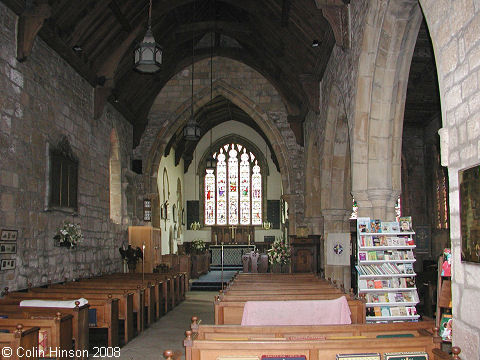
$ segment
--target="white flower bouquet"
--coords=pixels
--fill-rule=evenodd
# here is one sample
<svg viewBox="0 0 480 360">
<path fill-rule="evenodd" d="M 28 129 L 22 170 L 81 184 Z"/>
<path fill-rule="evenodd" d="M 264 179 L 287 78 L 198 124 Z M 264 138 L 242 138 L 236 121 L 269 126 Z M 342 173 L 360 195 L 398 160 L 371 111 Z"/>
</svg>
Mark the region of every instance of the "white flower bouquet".
<svg viewBox="0 0 480 360">
<path fill-rule="evenodd" d="M 59 246 L 74 248 L 76 247 L 79 241 L 83 240 L 83 235 L 81 229 L 80 224 L 75 224 L 65 221 L 62 226 L 58 228 L 54 238 Z"/>
<path fill-rule="evenodd" d="M 287 245 L 283 243 L 281 239 L 277 238 L 272 244 L 272 248 L 268 250 L 269 262 L 271 264 L 288 264 L 290 261 L 291 253 L 290 249 Z"/>
</svg>

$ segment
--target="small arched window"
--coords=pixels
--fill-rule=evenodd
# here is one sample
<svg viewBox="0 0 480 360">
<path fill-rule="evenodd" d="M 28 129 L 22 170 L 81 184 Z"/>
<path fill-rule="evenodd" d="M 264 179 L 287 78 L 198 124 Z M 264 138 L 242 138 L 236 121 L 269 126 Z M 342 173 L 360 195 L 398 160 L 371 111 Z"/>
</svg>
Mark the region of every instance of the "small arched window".
<svg viewBox="0 0 480 360">
<path fill-rule="evenodd" d="M 263 221 L 263 203 L 262 170 L 254 153 L 241 144 L 235 143 L 229 143 L 219 147 L 213 156 L 217 159 L 216 170 L 206 168 L 204 179 L 204 195 L 205 225 L 261 225 Z"/>
</svg>

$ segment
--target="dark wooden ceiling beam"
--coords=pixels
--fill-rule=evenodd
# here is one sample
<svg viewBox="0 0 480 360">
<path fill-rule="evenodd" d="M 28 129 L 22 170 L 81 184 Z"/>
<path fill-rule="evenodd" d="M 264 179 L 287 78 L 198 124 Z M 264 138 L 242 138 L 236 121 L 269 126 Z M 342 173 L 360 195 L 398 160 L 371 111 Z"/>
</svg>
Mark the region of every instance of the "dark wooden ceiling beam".
<svg viewBox="0 0 480 360">
<path fill-rule="evenodd" d="M 176 34 L 191 33 L 205 32 L 212 31 L 216 31 L 220 32 L 227 31 L 231 33 L 239 33 L 252 34 L 252 29 L 247 24 L 243 23 L 236 22 L 216 21 L 200 21 L 202 22 L 189 23 L 178 26 L 175 32 Z"/>
<path fill-rule="evenodd" d="M 30 56 L 34 41 L 37 35 L 44 23 L 51 15 L 51 8 L 47 0 L 37 1 L 37 4 L 25 8 L 20 15 L 18 19 L 17 30 L 17 54 L 16 56 L 18 61 L 24 61 L 29 56 Z"/>
<path fill-rule="evenodd" d="M 90 33 L 95 28 L 94 24 L 98 15 L 105 13 L 106 9 L 108 6 L 111 0 L 100 0 L 96 2 L 94 7 L 91 11 L 91 13 L 76 22 L 75 26 L 68 40 L 72 45 L 77 45 L 81 43 L 87 36 L 86 32 Z"/>
<path fill-rule="evenodd" d="M 129 32 L 133 30 L 133 26 L 124 14 L 118 4 L 117 0 L 112 0 L 109 5 L 110 10 L 111 10 L 115 17 L 121 25 L 123 30 L 124 31 L 128 33 Z"/>
<path fill-rule="evenodd" d="M 282 5 L 282 6 L 281 27 L 287 27 L 288 25 L 289 20 L 291 3 L 290 0 L 283 0 Z"/>
</svg>

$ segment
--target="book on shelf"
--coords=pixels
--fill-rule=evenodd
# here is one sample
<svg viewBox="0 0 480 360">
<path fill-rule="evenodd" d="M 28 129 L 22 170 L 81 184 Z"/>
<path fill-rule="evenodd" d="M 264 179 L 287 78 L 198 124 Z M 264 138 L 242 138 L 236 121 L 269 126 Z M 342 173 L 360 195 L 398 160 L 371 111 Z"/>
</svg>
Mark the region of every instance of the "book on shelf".
<svg viewBox="0 0 480 360">
<path fill-rule="evenodd" d="M 378 353 L 360 353 L 358 354 L 337 354 L 336 356 L 336 360 L 381 360 L 381 355 Z"/>
<path fill-rule="evenodd" d="M 394 352 L 390 353 L 385 353 L 384 356 L 384 360 L 428 360 L 429 358 L 428 354 L 425 352 Z"/>
<path fill-rule="evenodd" d="M 381 220 L 377 219 L 373 219 L 371 220 L 370 221 L 370 232 L 373 233 L 380 233 L 382 232 L 381 225 Z"/>
<path fill-rule="evenodd" d="M 441 318 L 440 325 L 439 335 L 441 336 L 444 341 L 451 341 L 452 339 L 452 315 L 450 314 L 444 313 Z"/>
<path fill-rule="evenodd" d="M 415 306 L 410 306 L 406 307 L 407 312 L 407 316 L 415 316 L 417 315 L 417 311 Z"/>
<path fill-rule="evenodd" d="M 381 316 L 387 317 L 391 315 L 390 312 L 390 308 L 387 306 L 382 306 L 381 309 Z"/>
<path fill-rule="evenodd" d="M 358 260 L 361 261 L 365 261 L 367 258 L 367 252 L 362 251 L 358 253 Z"/>
<path fill-rule="evenodd" d="M 405 217 L 400 217 L 399 220 L 400 232 L 411 232 L 412 230 L 412 220 L 411 216 L 403 216 Z"/>
<path fill-rule="evenodd" d="M 367 254 L 367 259 L 371 261 L 373 260 L 373 261 L 377 260 L 377 255 L 376 251 L 368 251 Z"/>
<path fill-rule="evenodd" d="M 379 289 L 383 288 L 383 284 L 381 280 L 374 280 L 374 287 L 375 289 Z"/>
<path fill-rule="evenodd" d="M 359 279 L 358 282 L 358 288 L 361 289 L 367 289 L 367 280 L 363 279 Z"/>
<path fill-rule="evenodd" d="M 405 286 L 403 286 L 409 288 L 413 288 L 417 285 L 415 283 L 415 279 L 413 278 L 403 278 L 404 282 L 405 280 Z"/>
<path fill-rule="evenodd" d="M 390 233 L 399 232 L 399 223 L 395 221 L 396 222 L 381 222 L 381 226 L 383 234 L 384 233 Z"/>
<path fill-rule="evenodd" d="M 368 280 L 367 281 L 367 289 L 374 289 L 375 287 L 374 280 L 372 279 Z"/>
<path fill-rule="evenodd" d="M 381 310 L 380 306 L 375 306 L 374 308 L 374 312 L 375 316 L 379 316 L 377 317 L 381 316 Z"/>
<path fill-rule="evenodd" d="M 377 260 L 385 260 L 384 256 L 384 252 L 382 251 L 376 251 L 376 256 Z"/>
<path fill-rule="evenodd" d="M 387 237 L 388 236 L 383 235 L 381 236 L 379 236 L 379 246 L 388 246 Z"/>
<path fill-rule="evenodd" d="M 405 263 L 403 264 L 404 266 L 404 272 L 407 274 L 412 274 L 416 273 L 414 271 L 413 264 L 411 263 Z"/>
<path fill-rule="evenodd" d="M 360 217 L 358 218 L 357 219 L 357 226 L 358 232 L 363 233 L 369 233 L 370 231 L 370 218 L 368 217 Z"/>
<path fill-rule="evenodd" d="M 380 246 L 380 236 L 372 236 L 372 246 Z"/>
</svg>

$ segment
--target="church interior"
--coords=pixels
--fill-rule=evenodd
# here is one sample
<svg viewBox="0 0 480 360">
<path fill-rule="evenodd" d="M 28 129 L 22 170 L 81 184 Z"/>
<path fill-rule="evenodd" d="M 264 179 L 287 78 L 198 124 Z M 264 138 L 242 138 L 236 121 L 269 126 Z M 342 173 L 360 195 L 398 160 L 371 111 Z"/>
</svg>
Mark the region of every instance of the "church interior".
<svg viewBox="0 0 480 360">
<path fill-rule="evenodd" d="M 367 337 L 387 325 L 419 333 L 432 359 L 480 359 L 480 312 L 475 304 L 480 294 L 480 156 L 480 0 L 174 0 L 0 0 L 0 330 L 22 333 L 17 316 L 24 316 L 23 326 L 34 326 L 33 317 L 44 313 L 17 309 L 21 300 L 88 298 L 90 310 L 80 317 L 77 303 L 65 313 L 50 310 L 53 319 L 87 323 L 87 341 L 73 324 L 64 334 L 77 350 L 88 346 L 88 326 L 108 328 L 105 343 L 113 349 L 143 335 L 139 333 L 169 311 L 185 312 L 207 273 L 206 291 L 213 291 L 210 324 L 236 324 L 226 303 L 230 299 L 270 300 L 293 299 L 326 301 L 345 294 L 357 335 Z M 383 288 L 406 288 L 377 268 L 398 262 L 400 255 L 401 271 L 416 277 L 412 300 L 399 292 L 409 319 L 433 319 L 437 328 L 451 318 L 447 355 L 431 350 L 439 347 L 438 334 L 423 339 L 428 324 L 421 321 L 394 322 L 381 317 L 394 317 L 393 310 L 371 295 L 379 291 L 368 269 L 383 279 Z M 257 357 L 252 350 L 215 356 L 202 348 L 216 330 L 194 320 L 185 341 L 185 358 L 211 360 L 238 356 L 253 360 L 288 352 L 277 344 Z M 339 359 L 338 346 L 351 346 L 340 342 L 330 350 L 294 359 Z M 379 349 L 365 352 L 387 353 L 391 350 L 376 338 Z M 293 336 L 285 325 L 284 336 L 326 337 L 323 333 Z M 378 329 L 366 327 L 369 318 L 379 317 Z M 385 236 L 371 234 L 380 223 Z M 416 352 L 423 347 L 401 339 Z M 329 334 L 342 331 L 331 324 Z M 246 332 L 224 334 L 228 339 Z M 168 351 L 163 355 L 168 360 L 176 357 Z"/>
</svg>

